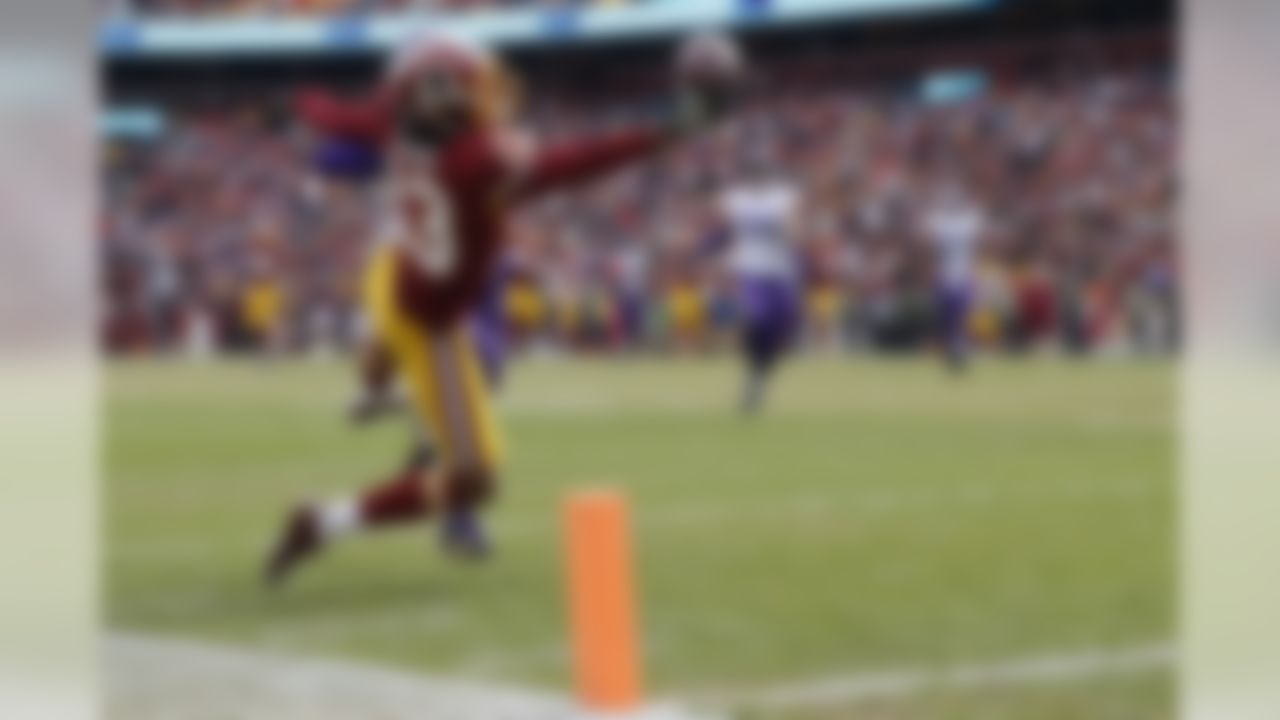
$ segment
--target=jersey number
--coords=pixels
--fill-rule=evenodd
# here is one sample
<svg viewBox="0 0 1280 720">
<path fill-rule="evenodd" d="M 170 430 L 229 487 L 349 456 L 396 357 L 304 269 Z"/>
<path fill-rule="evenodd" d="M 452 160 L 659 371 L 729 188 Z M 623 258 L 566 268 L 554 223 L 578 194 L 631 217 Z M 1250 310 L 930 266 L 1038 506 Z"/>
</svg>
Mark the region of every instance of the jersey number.
<svg viewBox="0 0 1280 720">
<path fill-rule="evenodd" d="M 404 239 L 424 271 L 436 278 L 446 277 L 454 272 L 457 264 L 457 242 L 453 224 L 450 206 L 440 185 L 427 177 L 419 176 L 404 182 L 399 189 L 398 197 L 399 209 L 402 214 Z"/>
</svg>

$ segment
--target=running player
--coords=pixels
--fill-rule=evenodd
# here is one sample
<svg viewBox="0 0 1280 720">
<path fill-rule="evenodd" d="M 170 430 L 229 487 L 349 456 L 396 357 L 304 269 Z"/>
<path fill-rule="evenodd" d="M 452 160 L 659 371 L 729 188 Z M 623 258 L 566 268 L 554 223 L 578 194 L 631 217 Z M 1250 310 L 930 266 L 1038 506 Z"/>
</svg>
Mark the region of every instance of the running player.
<svg viewBox="0 0 1280 720">
<path fill-rule="evenodd" d="M 365 425 L 382 418 L 398 414 L 405 409 L 404 397 L 397 390 L 394 358 L 385 343 L 365 322 L 364 334 L 360 339 L 357 393 L 348 407 L 348 417 L 355 425 Z M 500 267 L 470 321 L 488 384 L 493 389 L 500 385 L 505 363 L 505 321 L 499 305 L 505 287 L 504 272 Z M 377 179 L 382 163 L 378 148 L 357 139 L 341 137 L 323 137 L 314 158 L 316 168 L 327 176 L 358 183 Z M 476 539 L 469 547 L 473 556 L 483 556 L 488 550 L 479 521 L 469 508 L 449 511 L 444 520 L 445 538 L 468 536 Z M 402 469 L 404 473 L 423 472 L 433 464 L 436 457 L 435 448 L 424 427 L 418 427 Z M 455 542 L 448 547 L 460 548 Z"/>
<path fill-rule="evenodd" d="M 802 294 L 799 262 L 793 243 L 796 231 L 800 195 L 793 184 L 774 168 L 774 163 L 758 158 L 740 181 L 727 189 L 721 198 L 720 215 L 730 244 L 729 267 L 737 279 L 742 350 L 746 371 L 741 401 L 742 412 L 750 414 L 757 411 L 763 403 L 767 385 L 777 365 L 794 340 L 801 315 Z"/>
<path fill-rule="evenodd" d="M 975 202 L 957 185 L 948 185 L 939 191 L 925 214 L 923 233 L 934 255 L 935 315 L 938 338 L 946 364 L 952 371 L 961 372 L 967 367 L 969 352 L 969 311 L 972 298 L 977 252 L 984 225 L 983 214 Z"/>
<path fill-rule="evenodd" d="M 488 545 L 477 523 L 467 521 L 496 491 L 504 447 L 491 405 L 475 337 L 466 319 L 474 312 L 502 254 L 508 214 L 514 206 L 547 191 L 583 183 L 634 160 L 650 156 L 670 142 L 707 127 L 726 111 L 739 68 L 731 45 L 719 38 L 707 35 L 686 46 L 681 56 L 681 81 L 671 106 L 656 120 L 595 138 L 545 148 L 510 126 L 514 100 L 512 84 L 500 62 L 484 49 L 442 36 L 415 40 L 394 56 L 377 91 L 366 103 L 345 103 L 320 93 L 305 96 L 299 108 L 308 121 L 330 134 L 376 147 L 382 161 L 383 223 L 380 246 L 365 269 L 364 300 L 378 346 L 405 382 L 415 416 L 438 445 L 439 457 L 429 464 L 411 466 L 355 496 L 297 507 L 286 522 L 265 569 L 268 581 L 277 583 L 331 541 L 354 532 L 417 521 L 442 513 L 464 521 L 445 523 L 444 546 L 465 555 L 483 554 Z"/>
</svg>

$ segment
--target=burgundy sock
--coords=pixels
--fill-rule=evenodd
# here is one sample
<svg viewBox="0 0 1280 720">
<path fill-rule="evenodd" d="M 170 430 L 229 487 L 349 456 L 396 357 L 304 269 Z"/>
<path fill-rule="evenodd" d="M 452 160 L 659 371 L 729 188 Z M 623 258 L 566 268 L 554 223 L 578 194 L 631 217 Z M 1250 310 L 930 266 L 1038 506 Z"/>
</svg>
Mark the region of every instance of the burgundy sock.
<svg viewBox="0 0 1280 720">
<path fill-rule="evenodd" d="M 430 509 L 423 475 L 418 472 L 407 472 L 381 484 L 368 489 L 361 495 L 359 505 L 362 526 L 371 528 L 379 526 L 406 522 L 426 517 Z"/>
</svg>

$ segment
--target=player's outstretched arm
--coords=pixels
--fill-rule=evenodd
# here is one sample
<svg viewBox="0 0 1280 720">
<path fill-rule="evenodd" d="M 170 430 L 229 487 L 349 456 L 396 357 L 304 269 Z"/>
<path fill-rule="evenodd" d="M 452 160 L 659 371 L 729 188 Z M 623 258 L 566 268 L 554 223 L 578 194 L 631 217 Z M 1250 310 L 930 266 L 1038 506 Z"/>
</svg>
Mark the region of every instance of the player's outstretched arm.
<svg viewBox="0 0 1280 720">
<path fill-rule="evenodd" d="M 581 185 L 603 176 L 616 169 L 654 154 L 673 138 L 666 128 L 659 125 L 645 125 L 580 140 L 560 142 L 539 148 L 529 139 L 527 149 L 518 149 L 513 152 L 514 193 L 518 199 L 529 199 L 549 191 Z"/>
<path fill-rule="evenodd" d="M 740 90 L 743 66 L 737 47 L 727 38 L 717 35 L 700 35 L 687 40 L 679 49 L 676 61 L 676 88 L 671 99 L 655 121 L 585 140 L 572 141 L 539 148 L 527 141 L 524 148 L 517 139 L 508 149 L 517 169 L 517 195 L 524 199 L 546 191 L 589 182 L 619 167 L 651 155 L 671 142 L 703 131 L 728 115 L 734 106 Z"/>
</svg>

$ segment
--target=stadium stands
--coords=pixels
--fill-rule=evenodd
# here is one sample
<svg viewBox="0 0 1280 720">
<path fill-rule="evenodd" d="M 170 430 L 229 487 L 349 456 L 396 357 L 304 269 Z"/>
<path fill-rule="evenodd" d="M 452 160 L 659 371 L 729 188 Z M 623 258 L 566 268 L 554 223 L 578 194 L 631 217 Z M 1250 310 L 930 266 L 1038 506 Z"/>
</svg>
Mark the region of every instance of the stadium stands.
<svg viewBox="0 0 1280 720">
<path fill-rule="evenodd" d="M 770 68 L 771 85 L 722 131 L 586 191 L 548 200 L 528 209 L 518 224 L 507 303 L 513 336 L 579 348 L 717 347 L 733 322 L 733 297 L 711 245 L 710 210 L 715 189 L 763 147 L 803 186 L 808 205 L 804 244 L 810 291 L 807 340 L 816 347 L 908 349 L 928 341 L 927 258 L 917 231 L 925 197 L 940 184 L 961 183 L 974 192 L 993 220 L 985 241 L 983 281 L 972 318 L 973 335 L 985 346 L 1020 349 L 1050 337 L 1077 351 L 1106 343 L 1168 350 L 1176 341 L 1177 283 L 1171 236 L 1174 124 L 1169 72 L 1166 67 L 1097 67 L 1056 78 L 1050 93 L 1043 82 L 1001 82 L 967 97 L 939 99 L 886 83 L 843 81 L 839 72 L 816 74 L 784 64 Z M 280 348 L 348 343 L 358 325 L 353 300 L 355 271 L 368 241 L 367 189 L 321 178 L 309 169 L 305 134 L 282 113 L 278 96 L 211 108 L 171 108 L 166 131 L 154 138 L 111 140 L 105 149 L 103 237 L 107 259 L 107 343 L 116 350 L 188 346 L 195 326 L 203 344 L 226 348 L 253 347 L 269 333 Z M 587 101 L 556 90 L 535 89 L 529 117 L 547 135 L 584 133 L 645 110 L 645 99 L 624 92 Z"/>
</svg>

